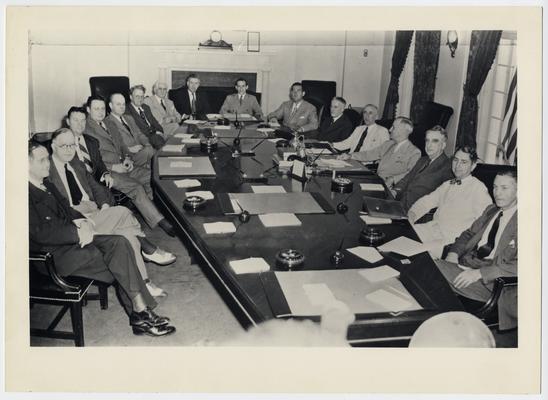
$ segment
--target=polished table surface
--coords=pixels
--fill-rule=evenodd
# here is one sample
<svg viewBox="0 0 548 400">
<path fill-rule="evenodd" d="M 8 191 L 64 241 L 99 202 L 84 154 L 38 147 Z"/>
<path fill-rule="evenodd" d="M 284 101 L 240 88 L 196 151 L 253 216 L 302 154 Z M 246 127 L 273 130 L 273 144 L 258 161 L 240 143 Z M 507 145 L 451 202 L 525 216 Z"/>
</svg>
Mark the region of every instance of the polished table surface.
<svg viewBox="0 0 548 400">
<path fill-rule="evenodd" d="M 419 324 L 427 318 L 440 312 L 462 310 L 462 306 L 428 254 L 424 253 L 409 257 L 411 264 L 404 265 L 399 261 L 403 258 L 393 254 L 375 264 L 370 264 L 346 251 L 343 264 L 335 267 L 330 258 L 339 247 L 344 237 L 343 249 L 360 246 L 359 235 L 365 224 L 359 217 L 363 202 L 363 196 L 390 197 L 388 190 L 372 192 L 361 191 L 359 183 L 383 183 L 375 173 L 350 176 L 355 185 L 351 195 L 331 192 L 331 176 L 314 175 L 305 184 L 279 172 L 274 167 L 265 173 L 268 185 L 282 185 L 287 192 L 305 191 L 321 193 L 334 209 L 344 200 L 349 208 L 345 215 L 340 213 L 298 215 L 302 227 L 265 228 L 256 216 L 251 216 L 250 221 L 242 225 L 236 215 L 224 215 L 217 199 L 207 201 L 205 208 L 190 212 L 182 207 L 186 191 L 207 190 L 215 193 L 252 193 L 251 186 L 265 183 L 246 182 L 242 177 L 248 167 L 262 172 L 273 166 L 272 156 L 276 151 L 275 143 L 260 138 L 266 135 L 249 127 L 241 132 L 241 145 L 244 150 L 256 145 L 254 157 L 233 158 L 230 146 L 237 133 L 235 129 L 214 131 L 220 138 L 218 150 L 209 156 L 216 172 L 216 177 L 199 178 L 202 187 L 187 189 L 177 188 L 173 181 L 180 178 L 160 178 L 158 174 L 157 157 L 183 155 L 161 152 L 153 160 L 153 184 L 156 199 L 170 215 L 179 229 L 181 239 L 193 248 L 200 263 L 227 303 L 244 324 L 256 324 L 275 317 L 265 291 L 260 274 L 235 274 L 229 265 L 229 261 L 253 257 L 263 257 L 273 270 L 277 270 L 275 256 L 280 249 L 291 248 L 301 251 L 306 259 L 303 269 L 367 268 L 387 264 L 400 271 L 400 281 L 422 306 L 422 310 L 393 313 L 358 314 L 356 322 L 349 328 L 348 341 L 356 345 L 387 343 L 403 346 Z M 400 221 L 376 227 L 386 235 L 385 242 L 402 235 L 419 240 L 408 221 Z M 233 234 L 207 235 L 203 227 L 204 222 L 233 221 L 238 230 Z M 204 156 L 199 147 L 186 147 L 186 156 Z M 180 143 L 181 139 L 171 137 L 168 144 Z"/>
</svg>

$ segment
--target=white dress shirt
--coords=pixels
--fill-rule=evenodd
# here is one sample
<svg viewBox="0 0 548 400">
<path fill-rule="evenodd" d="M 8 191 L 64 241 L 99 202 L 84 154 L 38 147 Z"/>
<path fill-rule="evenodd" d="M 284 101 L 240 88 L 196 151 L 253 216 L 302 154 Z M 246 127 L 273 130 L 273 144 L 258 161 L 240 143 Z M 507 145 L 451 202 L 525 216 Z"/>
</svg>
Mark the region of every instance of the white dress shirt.
<svg viewBox="0 0 548 400">
<path fill-rule="evenodd" d="M 409 211 L 419 219 L 433 208 L 437 208 L 432 221 L 422 224 L 415 225 L 417 232 L 423 241 L 441 240 L 443 245 L 450 244 L 478 218 L 492 202 L 491 198 L 485 185 L 479 180 L 473 176 L 469 175 L 461 180 L 461 184 L 451 184 L 449 180 L 443 183 L 435 190 L 429 194 L 422 197 L 413 204 Z"/>
<path fill-rule="evenodd" d="M 494 214 L 486 228 L 477 246 L 479 248 L 487 243 L 489 234 L 492 226 L 496 218 L 500 213 L 500 211 L 504 212 L 499 221 L 499 225 L 495 239 L 495 243 L 492 250 L 490 254 L 483 259 L 493 259 L 494 255 L 502 234 L 506 226 L 515 213 L 517 209 L 517 205 L 516 205 L 506 210 L 501 210 L 495 214 Z"/>
<path fill-rule="evenodd" d="M 67 165 L 67 169 L 73 174 L 77 184 L 82 194 L 81 202 L 90 201 L 90 199 L 80 182 L 76 173 L 69 163 L 64 163 L 53 156 L 52 159 L 55 167 L 65 188 L 68 198 L 71 207 L 75 206 L 74 205 L 71 198 L 69 186 L 66 177 L 65 168 L 65 164 Z"/>
<path fill-rule="evenodd" d="M 350 149 L 350 153 L 356 152 L 356 148 L 365 129 L 369 129 L 361 148 L 360 151 L 365 151 L 370 150 L 379 146 L 390 139 L 388 130 L 381 126 L 374 123 L 374 124 L 368 126 L 366 125 L 361 125 L 355 128 L 351 135 L 346 139 L 342 141 L 333 143 L 333 146 L 338 150 L 342 151 Z"/>
</svg>

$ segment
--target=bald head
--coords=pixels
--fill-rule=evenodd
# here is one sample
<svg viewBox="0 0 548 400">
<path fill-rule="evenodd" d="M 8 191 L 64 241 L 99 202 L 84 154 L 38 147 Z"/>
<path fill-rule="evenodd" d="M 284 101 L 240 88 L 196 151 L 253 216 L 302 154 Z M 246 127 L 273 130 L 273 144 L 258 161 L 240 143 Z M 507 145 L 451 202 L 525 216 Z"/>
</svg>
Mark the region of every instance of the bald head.
<svg viewBox="0 0 548 400">
<path fill-rule="evenodd" d="M 119 93 L 115 93 L 110 96 L 110 101 L 109 105 L 112 112 L 114 114 L 118 116 L 122 116 L 124 113 L 126 108 L 125 99 L 123 95 Z"/>
</svg>

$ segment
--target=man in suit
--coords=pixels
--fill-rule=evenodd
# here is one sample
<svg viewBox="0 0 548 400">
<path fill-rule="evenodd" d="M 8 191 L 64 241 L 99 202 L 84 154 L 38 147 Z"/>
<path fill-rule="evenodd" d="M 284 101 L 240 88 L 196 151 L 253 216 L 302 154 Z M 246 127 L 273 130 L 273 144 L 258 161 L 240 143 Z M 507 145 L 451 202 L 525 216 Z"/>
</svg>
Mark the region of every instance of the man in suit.
<svg viewBox="0 0 548 400">
<path fill-rule="evenodd" d="M 455 178 L 444 182 L 439 187 L 429 194 L 422 197 L 414 203 L 408 212 L 409 222 L 414 223 L 431 210 L 436 208 L 432 221 L 413 225 L 414 229 L 423 243 L 427 243 L 430 249 L 430 254 L 435 258 L 441 258 L 444 246 L 453 243 L 456 238 L 478 218 L 492 201 L 487 189 L 481 181 L 471 175 L 476 166 L 478 157 L 474 147 L 466 146 L 457 149 L 452 159 L 452 170 Z"/>
<path fill-rule="evenodd" d="M 145 98 L 144 103 L 149 107 L 154 117 L 161 125 L 165 134 L 169 137 L 178 131 L 184 132 L 180 125 L 182 118 L 176 109 L 173 101 L 167 98 L 168 87 L 166 83 L 161 81 L 158 81 L 153 84 L 152 91 L 153 95 Z"/>
<path fill-rule="evenodd" d="M 426 132 L 425 149 L 427 155 L 421 158 L 410 172 L 405 177 L 395 184 L 392 190 L 392 194 L 401 202 L 403 207 L 407 211 L 420 198 L 430 193 L 444 182 L 454 177 L 451 168 L 451 161 L 444 152 L 447 140 L 447 134 L 444 128 L 440 126 L 436 126 Z"/>
<path fill-rule="evenodd" d="M 437 261 L 437 265 L 456 293 L 474 300 L 484 302 L 488 300 L 492 293 L 494 279 L 503 276 L 517 276 L 517 171 L 503 171 L 496 175 L 493 186 L 493 193 L 496 204 L 488 206 L 480 217 L 465 231 L 461 234 L 451 246 L 446 259 Z M 501 330 L 517 327 L 517 290 L 513 289 L 503 293 L 499 305 L 499 326 Z"/>
<path fill-rule="evenodd" d="M 135 165 L 143 167 L 150 168 L 151 164 L 151 160 L 155 153 L 148 139 L 141 131 L 131 116 L 124 115 L 126 108 L 125 99 L 123 95 L 119 93 L 115 93 L 110 96 L 110 100 L 109 105 L 112 112 L 103 120 L 110 132 L 117 132 L 123 141 L 130 153 Z"/>
<path fill-rule="evenodd" d="M 68 203 L 48 180 L 50 164 L 48 151 L 40 144 L 29 142 L 28 154 L 29 158 L 29 239 L 31 251 L 49 252 L 53 255 L 57 272 L 62 276 L 79 276 L 110 283 L 114 282 L 122 304 L 128 315 L 134 334 L 146 334 L 152 336 L 164 336 L 174 332 L 175 328 L 169 325 L 169 318 L 156 315 L 152 310 L 157 304 L 148 291 L 138 270 L 130 244 L 123 236 L 97 234 L 92 223 L 77 211 L 71 208 Z"/>
<path fill-rule="evenodd" d="M 350 154 L 343 154 L 338 157 L 342 160 L 351 158 L 363 162 L 368 162 L 379 161 L 377 173 L 386 183 L 390 187 L 404 177 L 415 165 L 420 156 L 420 151 L 407 139 L 413 130 L 413 125 L 412 121 L 404 117 L 396 117 L 390 130 L 390 140 L 375 148 L 370 150 L 357 152 Z"/>
<path fill-rule="evenodd" d="M 258 120 L 263 120 L 263 113 L 259 104 L 255 96 L 247 93 L 248 87 L 247 81 L 243 78 L 238 78 L 235 83 L 236 94 L 231 94 L 227 96 L 219 112 L 221 114 L 233 113 L 242 114 L 248 114 L 254 117 Z"/>
<path fill-rule="evenodd" d="M 160 213 L 152 201 L 152 190 L 150 184 L 151 172 L 149 168 L 137 166 L 129 157 L 130 153 L 120 136 L 118 132 L 109 130 L 104 122 L 106 111 L 105 100 L 98 96 L 90 96 L 87 101 L 87 109 L 88 115 L 84 135 L 94 137 L 99 142 L 99 149 L 103 163 L 112 176 L 114 188 L 124 193 L 131 198 L 134 204 L 144 218 L 147 224 L 152 228 L 158 225 L 171 236 L 175 235 L 173 227 Z"/>
<path fill-rule="evenodd" d="M 337 150 L 342 151 L 349 151 L 349 153 L 371 150 L 381 145 L 390 139 L 388 130 L 384 127 L 376 124 L 376 120 L 378 115 L 378 108 L 372 104 L 367 104 L 363 110 L 363 115 L 364 125 L 357 126 L 352 133 L 347 139 L 333 143 L 333 147 Z"/>
<path fill-rule="evenodd" d="M 143 259 L 163 265 L 171 264 L 176 260 L 175 256 L 156 247 L 146 239 L 139 223 L 127 208 L 120 206 L 116 206 L 110 193 L 104 186 L 100 185 L 86 169 L 85 165 L 75 156 L 77 146 L 74 134 L 70 129 L 62 128 L 52 134 L 52 160 L 49 180 L 69 202 L 70 206 L 83 215 L 94 222 L 96 231 L 102 234 L 118 234 L 126 237 L 134 250 L 136 262 L 147 287 L 153 296 L 165 295 L 164 291 L 152 283 L 149 279 Z M 142 251 L 142 247 L 149 252 Z"/>
<path fill-rule="evenodd" d="M 346 100 L 341 97 L 334 97 L 331 102 L 330 109 L 331 118 L 325 118 L 321 123 L 317 131 L 307 135 L 307 137 L 322 141 L 335 142 L 339 142 L 345 140 L 351 134 L 353 127 L 352 123 L 348 117 L 344 114 L 344 110 L 346 107 Z"/>
<path fill-rule="evenodd" d="M 277 123 L 280 119 L 282 126 L 286 130 L 292 131 L 300 133 L 312 131 L 318 128 L 318 118 L 316 108 L 310 103 L 303 99 L 305 94 L 301 82 L 296 82 L 291 86 L 289 96 L 291 100 L 282 103 L 277 109 L 266 117 L 271 122 Z"/>
<path fill-rule="evenodd" d="M 145 96 L 146 88 L 142 85 L 136 85 L 130 88 L 130 105 L 126 108 L 125 115 L 131 116 L 137 125 L 141 132 L 145 134 L 153 148 L 158 150 L 164 146 L 166 141 L 164 136 L 164 132 L 163 128 L 154 116 L 149 106 L 143 103 Z"/>
<path fill-rule="evenodd" d="M 198 91 L 200 84 L 200 80 L 196 74 L 190 74 L 186 79 L 186 90 L 176 92 L 173 101 L 177 110 L 181 116 L 183 120 L 190 119 L 195 119 L 199 120 L 206 119 L 206 114 L 210 112 L 210 108 L 206 97 L 204 93 Z"/>
</svg>

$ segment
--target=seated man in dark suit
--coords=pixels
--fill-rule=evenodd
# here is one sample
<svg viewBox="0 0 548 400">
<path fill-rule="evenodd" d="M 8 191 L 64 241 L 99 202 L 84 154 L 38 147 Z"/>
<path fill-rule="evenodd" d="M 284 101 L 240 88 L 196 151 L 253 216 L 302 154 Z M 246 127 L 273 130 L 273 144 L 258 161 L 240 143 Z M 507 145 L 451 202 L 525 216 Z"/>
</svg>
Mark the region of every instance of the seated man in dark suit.
<svg viewBox="0 0 548 400">
<path fill-rule="evenodd" d="M 440 126 L 436 126 L 426 132 L 425 150 L 427 154 L 418 160 L 412 170 L 407 173 L 393 188 L 392 193 L 402 204 L 403 207 L 407 212 L 413 204 L 420 198 L 432 192 L 445 181 L 453 178 L 451 161 L 444 152 L 447 140 L 447 134 L 444 128 Z"/>
<path fill-rule="evenodd" d="M 320 141 L 339 142 L 347 139 L 353 130 L 353 125 L 349 118 L 343 113 L 346 106 L 346 102 L 344 98 L 340 97 L 334 97 L 331 102 L 330 110 L 331 116 L 330 118 L 325 118 L 316 132 L 307 135 L 308 138 L 313 138 Z"/>
<path fill-rule="evenodd" d="M 28 154 L 29 158 L 29 238 L 31 251 L 49 252 L 53 255 L 57 271 L 62 276 L 79 276 L 110 283 L 115 282 L 119 297 L 128 315 L 134 334 L 146 334 L 152 336 L 164 336 L 174 332 L 175 328 L 169 325 L 169 318 L 156 315 L 152 310 L 157 304 L 148 291 L 137 267 L 131 246 L 124 236 L 97 234 L 92 223 L 77 211 L 71 208 L 55 187 L 47 180 L 50 164 L 48 151 L 41 145 L 29 142 Z"/>
<path fill-rule="evenodd" d="M 148 105 L 144 104 L 144 101 L 146 89 L 143 85 L 136 85 L 130 88 L 130 97 L 131 101 L 130 105 L 126 107 L 125 115 L 131 116 L 141 131 L 141 132 L 145 134 L 153 148 L 157 149 L 161 149 L 166 142 L 163 128 L 154 116 Z"/>
<path fill-rule="evenodd" d="M 176 257 L 172 254 L 159 249 L 146 239 L 139 223 L 128 209 L 122 206 L 115 206 L 113 199 L 108 190 L 97 182 L 87 171 L 84 164 L 75 155 L 77 146 L 73 132 L 63 127 L 52 135 L 52 160 L 50 171 L 49 180 L 69 202 L 70 206 L 90 220 L 94 222 L 96 231 L 102 234 L 118 234 L 126 237 L 134 250 L 135 258 L 141 275 L 145 281 L 149 290 L 153 296 L 165 295 L 165 292 L 150 281 L 143 259 L 165 265 L 173 263 Z M 141 246 L 149 250 L 149 255 L 142 251 Z"/>
<path fill-rule="evenodd" d="M 106 111 L 105 100 L 98 96 L 90 96 L 87 101 L 87 109 L 88 115 L 83 136 L 90 136 L 98 141 L 101 161 L 109 172 L 113 179 L 112 187 L 126 194 L 133 202 L 149 226 L 153 228 L 158 225 L 171 236 L 175 235 L 172 225 L 168 222 L 158 210 L 152 200 L 152 190 L 150 185 L 151 175 L 151 169 L 135 165 L 131 159 L 129 151 L 116 131 L 110 131 L 104 122 Z M 93 165 L 100 166 L 98 156 Z M 89 155 L 93 155 L 93 150 Z M 98 169 L 102 171 L 102 166 Z"/>
<path fill-rule="evenodd" d="M 498 172 L 494 180 L 493 191 L 496 205 L 489 205 L 478 219 L 465 231 L 461 234 L 451 246 L 445 260 L 438 260 L 436 263 L 456 293 L 474 300 L 484 302 L 490 298 L 492 292 L 494 279 L 503 276 L 517 276 L 517 257 L 518 253 L 517 242 L 517 173 L 513 171 Z M 504 292 L 499 303 L 499 323 L 500 329 L 509 329 L 517 326 L 517 291 L 513 290 Z M 505 307 L 510 308 L 510 314 Z"/>
<path fill-rule="evenodd" d="M 305 94 L 301 82 L 296 82 L 291 85 L 289 96 L 290 96 L 290 100 L 282 103 L 278 108 L 267 116 L 268 121 L 277 123 L 280 119 L 282 128 L 288 131 L 300 133 L 312 131 L 318 128 L 318 118 L 316 108 L 310 103 L 303 99 Z"/>
<path fill-rule="evenodd" d="M 196 74 L 190 74 L 186 79 L 186 90 L 178 91 L 174 94 L 176 96 L 172 99 L 179 114 L 181 114 L 182 120 L 191 119 L 201 120 L 206 119 L 206 114 L 211 112 L 207 99 L 204 93 L 198 91 L 200 84 L 200 80 Z"/>
<path fill-rule="evenodd" d="M 133 119 L 130 115 L 124 115 L 126 108 L 125 99 L 123 95 L 119 93 L 115 93 L 110 96 L 109 105 L 111 109 L 111 113 L 103 120 L 110 132 L 116 132 L 122 139 L 127 148 L 130 152 L 134 163 L 138 166 L 150 168 L 151 164 L 151 160 L 155 152 L 148 139 L 141 131 Z"/>
<path fill-rule="evenodd" d="M 248 114 L 254 117 L 258 120 L 263 120 L 263 113 L 259 104 L 255 96 L 247 93 L 248 87 L 247 81 L 243 78 L 238 78 L 235 83 L 236 94 L 231 94 L 227 96 L 219 112 L 221 114 L 231 113 L 244 114 Z"/>
</svg>

